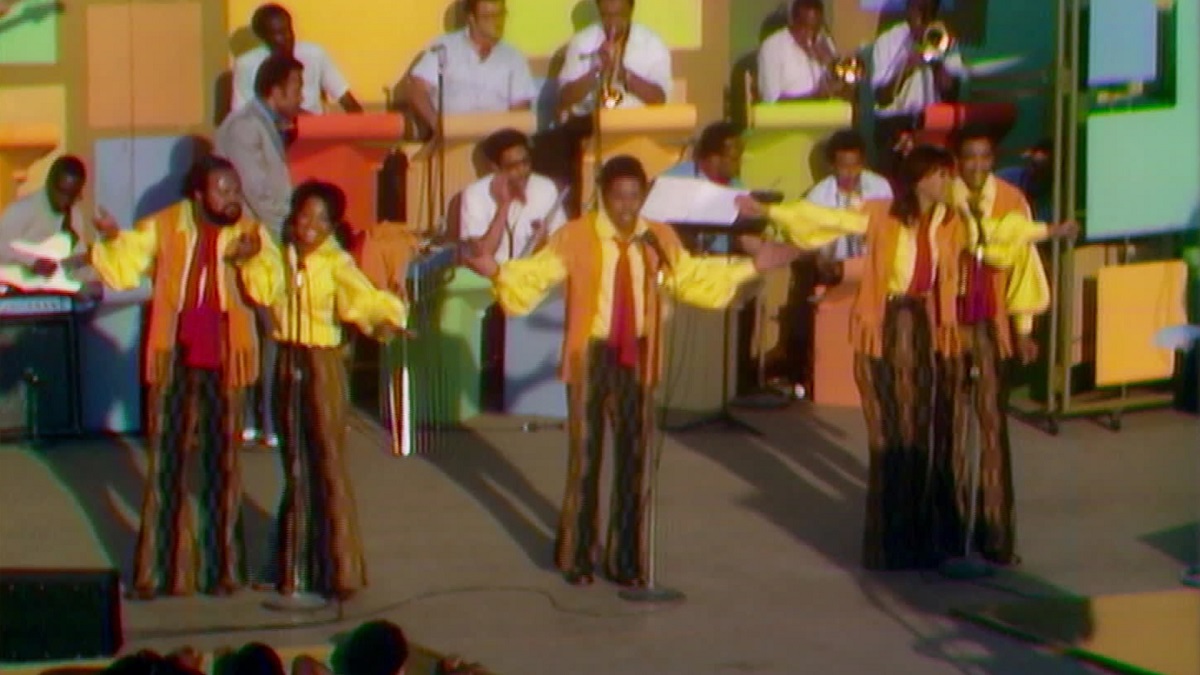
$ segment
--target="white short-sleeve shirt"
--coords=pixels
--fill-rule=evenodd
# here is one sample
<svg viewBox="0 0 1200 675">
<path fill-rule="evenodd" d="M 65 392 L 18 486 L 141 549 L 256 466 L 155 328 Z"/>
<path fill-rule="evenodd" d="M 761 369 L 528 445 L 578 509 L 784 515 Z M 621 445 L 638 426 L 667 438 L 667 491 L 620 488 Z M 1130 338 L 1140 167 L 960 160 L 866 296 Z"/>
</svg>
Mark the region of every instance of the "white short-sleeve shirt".
<svg viewBox="0 0 1200 675">
<path fill-rule="evenodd" d="M 439 65 L 443 65 L 444 102 L 446 114 L 458 114 L 476 112 L 500 112 L 532 101 L 538 96 L 527 57 L 506 41 L 497 42 L 485 59 L 481 57 L 466 28 L 438 37 L 426 50 L 414 66 L 411 74 L 433 88 L 433 103 L 436 110 L 438 102 L 437 90 Z"/>
<path fill-rule="evenodd" d="M 813 58 L 798 44 L 787 28 L 783 28 L 764 40 L 758 52 L 758 67 L 757 80 L 760 99 L 766 103 L 776 102 L 783 98 L 798 98 L 812 96 L 817 90 L 826 74 L 826 68 Z M 826 35 L 823 39 L 827 41 L 831 53 L 836 53 L 832 39 Z"/>
<path fill-rule="evenodd" d="M 623 63 L 627 70 L 660 87 L 669 99 L 672 86 L 671 53 L 664 41 L 652 30 L 640 24 L 635 23 L 630 25 Z M 568 44 L 563 65 L 558 78 L 560 86 L 574 82 L 588 73 L 598 58 L 597 52 L 606 39 L 601 23 L 594 23 L 574 35 Z M 572 111 L 576 115 L 587 114 L 594 109 L 595 91 L 586 96 Z M 619 107 L 624 108 L 644 107 L 645 103 L 627 91 Z"/>
<path fill-rule="evenodd" d="M 524 203 L 514 201 L 509 207 L 506 229 L 495 257 L 499 263 L 530 255 L 534 221 L 545 220 L 547 227 L 547 234 L 551 234 L 565 223 L 565 213 L 559 201 L 559 192 L 555 183 L 547 177 L 537 174 L 531 174 L 528 181 Z M 491 193 L 491 184 L 495 174 L 489 174 L 464 188 L 461 204 L 460 237 L 465 240 L 481 238 L 485 235 L 497 211 L 497 204 Z"/>
<path fill-rule="evenodd" d="M 294 48 L 294 56 L 303 66 L 302 109 L 313 114 L 323 114 L 322 94 L 336 102 L 350 90 L 350 84 L 323 48 L 313 43 L 297 41 Z M 264 46 L 259 46 L 237 58 L 233 70 L 233 91 L 232 110 L 238 110 L 247 102 L 256 99 L 254 87 L 258 69 L 269 56 L 269 50 Z"/>
<path fill-rule="evenodd" d="M 872 86 L 877 88 L 891 80 L 902 70 L 912 46 L 911 30 L 907 22 L 901 22 L 879 35 L 874 44 L 872 55 Z M 876 116 L 889 117 L 905 114 L 914 114 L 923 111 L 926 106 L 941 102 L 937 89 L 932 65 L 924 65 L 917 68 L 901 86 L 895 100 L 885 107 L 876 106 Z M 967 70 L 960 53 L 953 47 L 944 60 L 945 67 L 950 74 L 962 78 L 967 77 Z"/>
</svg>

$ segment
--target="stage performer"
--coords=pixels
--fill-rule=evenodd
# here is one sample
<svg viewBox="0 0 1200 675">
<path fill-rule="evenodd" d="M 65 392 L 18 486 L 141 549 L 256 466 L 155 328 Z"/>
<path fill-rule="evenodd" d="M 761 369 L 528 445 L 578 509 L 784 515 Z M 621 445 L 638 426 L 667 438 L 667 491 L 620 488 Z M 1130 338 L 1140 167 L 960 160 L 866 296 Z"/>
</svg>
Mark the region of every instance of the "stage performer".
<svg viewBox="0 0 1200 675">
<path fill-rule="evenodd" d="M 190 170 L 185 186 L 186 199 L 138 222 L 132 230 L 122 231 L 110 217 L 95 220 L 100 240 L 92 249 L 92 262 L 102 281 L 118 291 L 135 288 L 148 274 L 154 277 L 147 338 L 144 378 L 149 386 L 148 473 L 134 562 L 133 597 L 148 599 L 158 594 L 187 595 L 199 590 L 225 596 L 238 590 L 244 581 L 243 546 L 239 532 L 241 489 L 238 453 L 245 392 L 260 376 L 253 304 L 270 304 L 283 285 L 280 251 L 261 224 L 243 216 L 241 185 L 234 167 L 225 159 L 209 155 Z M 186 464 L 197 455 L 204 468 L 200 497 L 202 534 L 196 539 L 186 479 Z"/>
<path fill-rule="evenodd" d="M 953 205 L 965 227 L 965 245 L 961 265 L 961 298 L 957 312 L 963 355 L 947 362 L 939 388 L 939 422 L 950 426 L 935 435 L 939 454 L 950 457 L 958 525 L 952 531 L 959 534 L 958 550 L 962 552 L 971 506 L 972 450 L 966 446 L 969 437 L 976 438 L 979 444 L 979 484 L 972 550 L 994 564 L 1007 565 L 1016 562 L 1013 485 L 1006 410 L 1008 397 L 1006 377 L 1013 356 L 1026 365 L 1037 359 L 1038 346 L 1033 336 L 1034 318 L 1050 307 L 1050 287 L 1034 242 L 1049 238 L 1074 236 L 1076 226 L 1070 222 L 1049 226 L 1033 222 L 1030 206 L 1018 188 L 994 176 L 995 138 L 987 128 L 968 128 L 957 135 L 954 145 L 960 170 L 951 187 Z M 967 434 L 971 415 L 976 415 L 977 434 Z"/>
<path fill-rule="evenodd" d="M 627 587 L 646 584 L 646 491 L 643 485 L 651 427 L 652 391 L 660 376 L 662 303 L 655 283 L 661 278 L 663 290 L 680 302 L 717 310 L 731 302 L 740 285 L 760 271 L 786 264 L 797 255 L 792 248 L 772 243 L 759 244 L 753 262 L 689 256 L 670 227 L 638 217 L 647 193 L 647 178 L 641 163 L 631 156 L 617 156 L 605 163 L 600 175 L 601 207 L 561 227 L 534 256 L 499 264 L 479 246 L 466 246 L 463 264 L 494 281 L 496 298 L 508 315 L 526 315 L 559 283 L 566 282 L 566 328 L 560 374 L 567 384 L 569 405 L 569 456 L 567 481 L 556 541 L 556 564 L 570 584 L 584 585 L 592 583 L 599 553 L 599 481 L 605 426 L 611 424 L 614 435 L 615 469 L 604 568 L 607 578 Z"/>
<path fill-rule="evenodd" d="M 296 188 L 284 233 L 284 257 L 287 270 L 286 290 L 273 304 L 274 336 L 280 348 L 275 387 L 275 413 L 281 427 L 285 490 L 280 504 L 277 551 L 279 593 L 286 595 L 296 591 L 298 582 L 307 590 L 345 599 L 368 583 L 356 510 L 344 456 L 346 421 L 349 398 L 341 322 L 352 324 L 369 336 L 386 341 L 406 324 L 406 307 L 399 297 L 374 287 L 343 247 L 349 229 L 344 220 L 346 201 L 341 189 L 329 183 L 309 180 Z M 299 568 L 308 578 L 300 579 L 288 573 Z"/>
<path fill-rule="evenodd" d="M 957 353 L 956 308 L 959 254 L 962 249 L 962 229 L 954 210 L 945 203 L 954 162 L 950 152 L 924 145 L 911 152 L 901 164 L 895 201 L 867 201 L 862 208 L 868 216 L 865 228 L 843 234 L 865 234 L 866 250 L 865 270 L 850 325 L 850 338 L 855 350 L 855 378 L 861 394 L 869 441 L 870 458 L 863 559 L 867 569 L 901 569 L 935 566 L 939 561 L 938 514 L 930 500 L 933 441 L 931 419 L 938 362 L 934 355 L 952 356 Z M 787 238 L 813 234 L 811 228 L 797 227 L 794 204 L 765 208 L 778 233 Z"/>
</svg>

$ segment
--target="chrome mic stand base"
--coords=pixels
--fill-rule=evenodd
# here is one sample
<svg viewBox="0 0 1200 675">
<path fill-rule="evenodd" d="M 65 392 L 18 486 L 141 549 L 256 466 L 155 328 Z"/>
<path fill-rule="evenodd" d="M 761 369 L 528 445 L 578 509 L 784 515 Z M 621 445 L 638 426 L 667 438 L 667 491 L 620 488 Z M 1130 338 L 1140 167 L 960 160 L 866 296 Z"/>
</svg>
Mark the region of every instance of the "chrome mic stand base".
<svg viewBox="0 0 1200 675">
<path fill-rule="evenodd" d="M 330 605 L 329 599 L 313 593 L 295 591 L 286 595 L 280 594 L 263 602 L 263 607 L 269 610 L 284 612 L 306 612 L 317 611 Z"/>
<path fill-rule="evenodd" d="M 682 601 L 686 599 L 685 594 L 677 590 L 660 586 L 647 586 L 643 587 L 622 589 L 617 595 L 622 599 L 630 602 L 645 603 L 665 603 Z"/>
</svg>

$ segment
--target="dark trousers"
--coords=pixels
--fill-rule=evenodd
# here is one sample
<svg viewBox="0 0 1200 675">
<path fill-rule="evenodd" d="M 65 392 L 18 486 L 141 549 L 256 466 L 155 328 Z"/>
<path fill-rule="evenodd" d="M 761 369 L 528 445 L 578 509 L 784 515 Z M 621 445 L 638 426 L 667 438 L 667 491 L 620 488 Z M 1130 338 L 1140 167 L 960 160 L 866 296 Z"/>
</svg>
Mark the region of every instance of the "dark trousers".
<svg viewBox="0 0 1200 675">
<path fill-rule="evenodd" d="M 599 561 L 599 487 L 605 435 L 608 426 L 612 428 L 614 470 L 606 541 L 605 572 L 612 579 L 623 582 L 645 580 L 645 470 L 647 458 L 647 406 L 649 395 L 636 369 L 617 365 L 614 352 L 598 340 L 589 346 L 586 382 L 569 386 L 569 450 L 568 473 L 556 544 L 556 566 L 566 572 L 591 573 Z"/>
<path fill-rule="evenodd" d="M 506 317 L 502 308 L 497 304 L 493 304 L 486 310 L 482 324 L 481 405 L 483 410 L 491 412 L 503 412 L 505 407 L 504 393 L 505 383 Z"/>
</svg>

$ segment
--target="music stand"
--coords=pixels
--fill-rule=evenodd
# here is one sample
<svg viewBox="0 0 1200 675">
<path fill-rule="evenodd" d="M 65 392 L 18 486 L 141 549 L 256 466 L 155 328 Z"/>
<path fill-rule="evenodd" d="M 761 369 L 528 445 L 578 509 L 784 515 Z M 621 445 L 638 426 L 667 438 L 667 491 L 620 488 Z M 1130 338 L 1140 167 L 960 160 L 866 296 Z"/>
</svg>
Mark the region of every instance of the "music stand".
<svg viewBox="0 0 1200 675">
<path fill-rule="evenodd" d="M 721 405 L 718 410 L 685 424 L 663 429 L 673 433 L 682 433 L 702 430 L 717 425 L 720 430 L 732 432 L 744 432 L 756 436 L 763 436 L 761 431 L 737 417 L 731 407 L 732 399 L 728 395 L 731 376 L 730 371 L 731 324 L 732 306 L 722 310 L 724 317 L 722 329 Z M 739 234 L 747 234 L 760 231 L 765 224 L 761 221 L 740 220 L 733 225 L 685 223 L 671 223 L 673 228 L 694 234 L 699 243 L 707 235 L 720 235 L 728 238 L 728 250 L 732 253 L 734 237 Z M 698 244 L 696 253 L 714 254 L 712 250 L 702 250 L 702 245 Z"/>
</svg>

